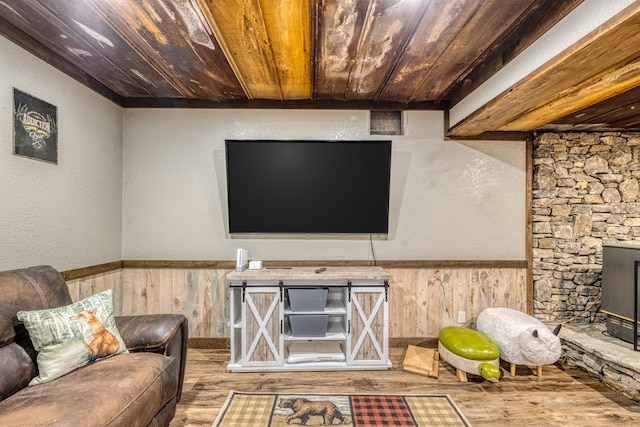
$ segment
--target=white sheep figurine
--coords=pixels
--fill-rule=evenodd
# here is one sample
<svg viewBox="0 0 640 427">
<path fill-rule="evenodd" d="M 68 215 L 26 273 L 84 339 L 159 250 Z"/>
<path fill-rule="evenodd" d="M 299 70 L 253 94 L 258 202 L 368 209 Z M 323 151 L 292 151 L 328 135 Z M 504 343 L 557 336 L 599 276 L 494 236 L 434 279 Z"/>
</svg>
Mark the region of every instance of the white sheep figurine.
<svg viewBox="0 0 640 427">
<path fill-rule="evenodd" d="M 553 332 L 539 320 L 525 313 L 509 308 L 487 308 L 481 312 L 477 319 L 477 330 L 492 339 L 500 349 L 500 358 L 510 363 L 510 374 L 515 377 L 516 365 L 525 365 L 536 368 L 537 376 L 541 377 L 543 365 L 556 363 L 561 354 L 561 344 L 558 336 L 560 324 Z"/>
</svg>

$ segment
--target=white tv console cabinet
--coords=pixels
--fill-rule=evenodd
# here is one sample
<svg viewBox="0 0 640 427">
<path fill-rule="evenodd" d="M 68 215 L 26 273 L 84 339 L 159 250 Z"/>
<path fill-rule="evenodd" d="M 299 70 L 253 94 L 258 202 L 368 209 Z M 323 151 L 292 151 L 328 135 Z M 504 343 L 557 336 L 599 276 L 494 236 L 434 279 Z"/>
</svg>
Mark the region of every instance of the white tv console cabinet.
<svg viewBox="0 0 640 427">
<path fill-rule="evenodd" d="M 391 275 L 379 267 L 327 267 L 325 271 L 317 273 L 313 267 L 274 268 L 227 273 L 226 281 L 230 291 L 230 336 L 231 358 L 227 368 L 232 371 L 351 370 L 387 369 L 391 367 L 388 351 L 388 288 Z M 289 291 L 292 287 L 298 290 L 326 289 L 326 304 L 322 310 L 297 312 L 293 311 L 289 302 Z M 323 319 L 327 326 L 320 325 L 321 336 L 314 332 L 311 336 L 293 334 L 291 326 L 291 318 L 297 316 L 294 320 Z"/>
</svg>

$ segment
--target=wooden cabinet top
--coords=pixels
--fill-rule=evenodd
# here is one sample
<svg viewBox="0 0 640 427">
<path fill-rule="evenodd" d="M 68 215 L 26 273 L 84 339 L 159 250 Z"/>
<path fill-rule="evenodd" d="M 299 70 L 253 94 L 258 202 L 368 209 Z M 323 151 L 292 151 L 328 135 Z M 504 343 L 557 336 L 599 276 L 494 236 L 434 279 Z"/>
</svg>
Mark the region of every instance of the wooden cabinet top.
<svg viewBox="0 0 640 427">
<path fill-rule="evenodd" d="M 283 267 L 263 268 L 259 270 L 246 270 L 242 272 L 231 272 L 226 275 L 227 282 L 232 282 L 258 280 L 270 281 L 277 280 L 289 281 L 308 280 L 318 281 L 363 280 L 390 280 L 392 276 L 381 267 L 345 267 L 341 266 L 333 267 L 326 267 L 326 270 L 319 273 L 314 272 L 319 267 L 293 267 L 289 268 Z"/>
</svg>

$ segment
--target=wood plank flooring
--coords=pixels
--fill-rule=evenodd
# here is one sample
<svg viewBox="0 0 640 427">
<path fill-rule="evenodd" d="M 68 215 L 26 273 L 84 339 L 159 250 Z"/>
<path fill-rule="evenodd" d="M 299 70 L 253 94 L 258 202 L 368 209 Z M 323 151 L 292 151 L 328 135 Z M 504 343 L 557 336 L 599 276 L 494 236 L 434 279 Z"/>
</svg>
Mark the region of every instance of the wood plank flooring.
<svg viewBox="0 0 640 427">
<path fill-rule="evenodd" d="M 510 377 L 507 366 L 503 366 L 503 377 L 499 383 L 490 383 L 470 374 L 468 383 L 458 383 L 455 373 L 447 363 L 441 361 L 438 379 L 402 372 L 401 365 L 405 348 L 392 348 L 389 354 L 394 367 L 387 371 L 236 373 L 227 372 L 226 368 L 229 358 L 229 350 L 201 349 L 189 349 L 183 394 L 171 427 L 186 426 L 211 426 L 231 390 L 263 392 L 383 393 L 410 394 L 430 393 L 450 395 L 473 426 L 599 426 L 637 426 L 640 422 L 640 405 L 599 382 L 582 371 L 574 369 L 565 370 L 558 365 L 544 366 L 542 378 L 538 379 L 528 367 L 518 367 L 516 377 Z"/>
</svg>

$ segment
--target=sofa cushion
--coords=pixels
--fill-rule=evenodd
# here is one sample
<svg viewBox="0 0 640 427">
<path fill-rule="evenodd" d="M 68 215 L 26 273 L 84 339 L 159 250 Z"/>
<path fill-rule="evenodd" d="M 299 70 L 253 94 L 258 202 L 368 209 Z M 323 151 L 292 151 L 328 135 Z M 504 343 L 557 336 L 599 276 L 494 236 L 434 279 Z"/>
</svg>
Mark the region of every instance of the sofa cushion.
<svg viewBox="0 0 640 427">
<path fill-rule="evenodd" d="M 0 400 L 4 399 L 28 385 L 29 381 L 36 375 L 36 369 L 31 357 L 24 348 L 16 343 L 12 343 L 0 348 Z"/>
<path fill-rule="evenodd" d="M 29 268 L 0 272 L 0 330 L 0 347 L 13 342 L 17 329 L 23 328 L 16 318 L 16 313 L 21 310 L 33 310 L 44 309 L 66 305 L 72 302 L 66 282 L 62 278 L 59 272 L 50 266 L 39 266 Z"/>
<path fill-rule="evenodd" d="M 152 420 L 158 411 L 175 397 L 179 381 L 176 375 L 175 358 L 153 353 L 126 353 L 103 359 L 83 367 L 52 381 L 23 389 L 0 403 L 0 423 L 3 427 L 24 426 L 71 426 L 75 427 L 124 426 L 130 427 L 145 426 Z"/>
<path fill-rule="evenodd" d="M 100 358 L 128 351 L 117 329 L 113 315 L 112 298 L 112 291 L 108 290 L 94 295 L 83 300 L 66 306 L 43 310 L 21 311 L 17 312 L 17 318 L 24 323 L 36 351 L 38 351 L 37 360 L 39 374 L 31 380 L 30 385 L 49 381 Z"/>
</svg>

